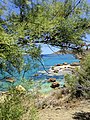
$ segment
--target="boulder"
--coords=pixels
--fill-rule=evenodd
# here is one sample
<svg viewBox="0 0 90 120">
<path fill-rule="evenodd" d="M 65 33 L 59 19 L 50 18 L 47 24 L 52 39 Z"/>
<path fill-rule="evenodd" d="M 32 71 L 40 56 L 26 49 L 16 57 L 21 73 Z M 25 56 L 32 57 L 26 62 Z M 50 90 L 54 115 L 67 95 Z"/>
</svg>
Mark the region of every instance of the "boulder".
<svg viewBox="0 0 90 120">
<path fill-rule="evenodd" d="M 57 73 L 59 72 L 59 70 L 55 70 L 52 72 Z"/>
<path fill-rule="evenodd" d="M 62 66 L 62 64 L 56 64 L 56 66 Z"/>
<path fill-rule="evenodd" d="M 12 78 L 8 78 L 10 77 L 6 78 L 6 81 L 12 83 L 16 81 Z"/>
<path fill-rule="evenodd" d="M 61 85 L 57 82 L 53 82 L 50 87 L 53 88 L 59 87 Z"/>
<path fill-rule="evenodd" d="M 75 62 L 69 65 L 73 66 L 80 66 L 80 63 L 79 62 Z"/>
<path fill-rule="evenodd" d="M 56 82 L 56 78 L 50 78 L 46 81 L 51 82 Z"/>
<path fill-rule="evenodd" d="M 81 55 L 80 57 L 79 55 L 78 59 L 82 59 Z"/>
<path fill-rule="evenodd" d="M 23 86 L 19 85 L 17 87 L 16 85 L 16 90 L 20 92 L 25 92 L 26 90 Z"/>
<path fill-rule="evenodd" d="M 62 64 L 64 65 L 68 65 L 68 63 L 66 62 L 64 63 Z"/>
</svg>

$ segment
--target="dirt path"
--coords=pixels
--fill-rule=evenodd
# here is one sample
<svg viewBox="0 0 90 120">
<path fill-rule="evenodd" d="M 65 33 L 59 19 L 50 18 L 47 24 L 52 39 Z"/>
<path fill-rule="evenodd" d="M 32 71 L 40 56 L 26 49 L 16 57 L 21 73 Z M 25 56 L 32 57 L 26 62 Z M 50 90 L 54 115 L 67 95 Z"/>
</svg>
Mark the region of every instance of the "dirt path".
<svg viewBox="0 0 90 120">
<path fill-rule="evenodd" d="M 39 119 L 42 120 L 90 120 L 90 101 L 86 102 L 88 101 L 81 101 L 79 105 L 73 108 L 65 109 L 67 108 L 60 109 L 60 107 L 55 108 L 57 109 L 52 108 L 51 110 L 51 108 L 47 109 L 40 110 L 39 113 Z M 75 116 L 78 117 L 78 119 L 74 118 L 72 118 L 76 115 L 74 115 L 76 112 L 79 113 Z"/>
</svg>

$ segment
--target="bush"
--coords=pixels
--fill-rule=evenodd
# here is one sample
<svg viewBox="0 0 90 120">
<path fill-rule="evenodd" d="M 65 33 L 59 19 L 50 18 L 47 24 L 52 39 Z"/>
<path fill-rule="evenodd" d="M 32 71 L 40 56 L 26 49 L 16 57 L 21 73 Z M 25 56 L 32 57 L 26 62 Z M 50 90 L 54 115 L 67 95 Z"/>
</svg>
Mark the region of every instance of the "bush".
<svg viewBox="0 0 90 120">
<path fill-rule="evenodd" d="M 25 120 L 36 120 L 36 110 L 34 106 L 34 100 L 32 100 L 31 94 L 29 95 L 25 95 L 27 94 L 20 93 L 14 89 L 10 89 L 8 93 L 4 99 L 3 103 L 0 103 L 0 120 L 23 120 L 25 116 Z"/>
<path fill-rule="evenodd" d="M 66 80 L 66 84 L 69 88 L 71 91 L 71 96 L 74 97 L 78 98 L 82 97 L 86 98 L 90 98 L 90 55 L 86 55 L 81 61 L 80 64 L 81 62 L 80 66 L 81 65 L 80 69 L 77 69 L 73 75 L 66 75 L 65 80 Z"/>
<path fill-rule="evenodd" d="M 4 99 L 3 103 L 0 103 L 0 119 L 3 120 L 19 120 L 20 117 L 23 113 L 23 108 L 21 104 L 20 94 L 18 93 L 14 90 L 11 91 L 10 89 L 9 94 L 7 94 L 5 99 Z"/>
</svg>

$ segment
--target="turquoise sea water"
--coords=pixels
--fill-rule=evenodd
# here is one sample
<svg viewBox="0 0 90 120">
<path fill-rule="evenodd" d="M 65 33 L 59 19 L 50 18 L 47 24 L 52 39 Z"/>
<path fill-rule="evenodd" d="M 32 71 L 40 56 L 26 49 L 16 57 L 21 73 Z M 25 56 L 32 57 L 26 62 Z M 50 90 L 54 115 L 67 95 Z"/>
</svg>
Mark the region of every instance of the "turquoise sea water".
<svg viewBox="0 0 90 120">
<path fill-rule="evenodd" d="M 36 82 L 37 82 L 41 81 L 42 83 L 41 90 L 42 88 L 45 92 L 51 90 L 50 86 L 49 88 L 50 84 L 46 82 L 47 79 L 53 77 L 57 79 L 57 81 L 59 81 L 62 85 L 64 84 L 63 75 L 59 76 L 51 76 L 46 73 L 45 74 L 45 70 L 47 70 L 47 72 L 50 67 L 59 63 L 61 64 L 65 62 L 69 63 L 78 62 L 80 61 L 73 56 L 75 55 L 69 54 L 65 54 L 61 55 L 60 53 L 60 55 L 54 54 L 45 54 L 47 55 L 42 55 L 41 58 L 42 58 L 41 60 L 45 68 L 46 69 L 44 69 L 42 65 L 38 62 L 39 66 L 38 68 L 32 68 L 32 70 L 29 70 L 29 71 L 25 73 L 25 77 L 27 80 L 31 80 L 32 79 Z M 11 86 L 11 83 L 4 81 L 0 81 L 0 90 L 7 90 L 8 87 Z M 16 72 L 14 73 L 13 74 L 15 78 L 16 79 L 17 79 L 15 83 L 13 84 L 15 85 L 22 84 L 20 80 L 17 78 L 20 78 L 22 75 L 22 73 L 20 77 L 20 74 L 19 76 Z M 30 62 L 27 60 L 29 60 L 29 56 L 25 56 L 25 63 L 26 63 Z M 36 74 L 38 74 L 38 76 L 33 76 Z M 33 62 L 32 63 L 33 65 Z"/>
</svg>

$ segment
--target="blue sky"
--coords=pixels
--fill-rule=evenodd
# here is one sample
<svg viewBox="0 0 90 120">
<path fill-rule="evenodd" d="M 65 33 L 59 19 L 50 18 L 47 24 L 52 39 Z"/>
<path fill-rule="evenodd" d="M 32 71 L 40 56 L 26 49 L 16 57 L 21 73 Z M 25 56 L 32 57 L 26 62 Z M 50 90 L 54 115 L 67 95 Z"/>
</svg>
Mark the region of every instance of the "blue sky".
<svg viewBox="0 0 90 120">
<path fill-rule="evenodd" d="M 56 52 L 60 50 L 58 47 L 54 47 L 50 45 L 48 46 L 47 44 L 43 44 L 39 43 L 36 45 L 41 45 L 41 47 L 42 53 L 40 54 L 53 54 L 51 53 Z"/>
</svg>

